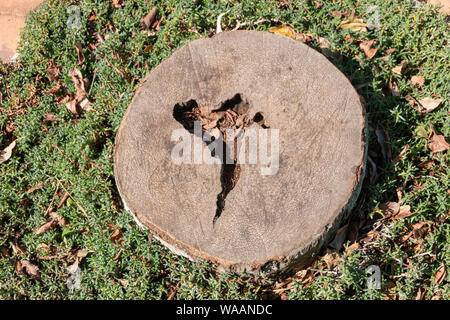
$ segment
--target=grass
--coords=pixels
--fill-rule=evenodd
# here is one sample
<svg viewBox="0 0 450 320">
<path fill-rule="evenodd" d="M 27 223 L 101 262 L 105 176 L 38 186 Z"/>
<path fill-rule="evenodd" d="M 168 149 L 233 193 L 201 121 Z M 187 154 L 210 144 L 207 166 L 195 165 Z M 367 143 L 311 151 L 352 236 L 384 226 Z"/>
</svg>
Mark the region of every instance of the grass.
<svg viewBox="0 0 450 320">
<path fill-rule="evenodd" d="M 429 147 L 430 125 L 448 140 L 450 129 L 448 114 L 449 73 L 448 26 L 443 15 L 434 8 L 420 3 L 416 7 L 408 1 L 373 0 L 366 4 L 355 1 L 319 1 L 323 5 L 316 9 L 313 1 L 176 1 L 172 0 L 150 1 L 125 0 L 122 7 L 115 8 L 110 1 L 61 1 L 49 0 L 29 16 L 21 38 L 19 64 L 0 66 L 0 90 L 2 98 L 0 113 L 0 150 L 17 138 L 17 145 L 11 158 L 0 166 L 0 299 L 244 299 L 413 299 L 419 296 L 425 299 L 449 299 L 448 277 L 442 281 L 436 275 L 449 264 L 450 231 L 448 221 L 450 205 L 448 151 L 433 154 Z M 289 278 L 275 281 L 244 274 L 217 274 L 208 262 L 193 263 L 173 254 L 153 240 L 149 232 L 139 228 L 122 206 L 114 183 L 112 155 L 115 135 L 140 79 L 177 49 L 190 41 L 214 33 L 217 15 L 226 11 L 221 27 L 226 31 L 233 29 L 237 22 L 268 21 L 240 28 L 265 31 L 282 21 L 292 26 L 296 33 L 310 33 L 315 37 L 308 44 L 319 51 L 318 37 L 329 39 L 334 53 L 329 59 L 349 78 L 365 100 L 371 131 L 369 153 L 376 168 L 376 178 L 367 177 L 352 219 L 361 225 L 356 249 L 349 240 L 340 251 L 338 265 L 330 265 L 322 255 L 311 267 Z M 95 110 L 76 116 L 66 109 L 63 98 L 75 90 L 68 71 L 76 66 L 90 82 L 88 96 Z M 379 28 L 360 33 L 337 28 L 343 19 L 331 13 L 356 10 L 356 15 L 367 21 L 370 6 L 377 6 L 381 19 Z M 380 205 L 388 201 L 398 201 L 397 190 L 401 195 L 400 205 L 410 205 L 415 214 L 403 219 L 380 219 Z M 36 236 L 36 230 L 49 220 L 46 210 L 60 201 L 67 191 L 71 197 L 56 211 L 68 222 Z M 404 99 L 408 94 L 419 100 L 428 96 L 445 98 L 435 111 L 421 115 Z M 140 20 L 156 5 L 162 20 L 158 31 L 142 32 Z M 80 248 L 90 252 L 79 263 L 80 286 L 70 286 L 68 267 L 74 264 Z M 381 289 L 368 289 L 366 268 L 370 265 L 379 266 L 381 271 Z M 68 5 L 77 5 L 81 12 L 78 29 L 68 29 Z M 360 50 L 358 40 L 373 40 L 378 52 L 371 60 Z M 39 268 L 40 278 L 36 279 L 16 267 L 24 259 Z M 47 76 L 51 58 L 61 69 L 59 80 L 51 82 Z M 401 92 L 398 96 L 385 94 L 391 76 Z M 81 44 L 85 58 L 82 66 L 78 65 L 74 42 Z M 418 88 L 409 81 L 412 75 L 424 76 L 425 84 Z M 409 62 L 400 76 L 390 71 L 404 60 Z M 55 114 L 61 121 L 47 124 L 43 121 L 45 113 Z M 411 146 L 398 162 L 391 161 L 407 144 Z M 391 48 L 395 49 L 387 62 L 380 58 Z M 392 157 L 382 157 L 382 148 L 390 148 Z M 47 92 L 59 83 L 63 87 L 56 93 Z M 390 138 L 377 143 L 382 131 Z M 96 47 L 98 33 L 105 41 Z M 31 187 L 40 186 L 36 191 L 28 192 Z M 402 237 L 413 232 L 408 239 Z"/>
</svg>

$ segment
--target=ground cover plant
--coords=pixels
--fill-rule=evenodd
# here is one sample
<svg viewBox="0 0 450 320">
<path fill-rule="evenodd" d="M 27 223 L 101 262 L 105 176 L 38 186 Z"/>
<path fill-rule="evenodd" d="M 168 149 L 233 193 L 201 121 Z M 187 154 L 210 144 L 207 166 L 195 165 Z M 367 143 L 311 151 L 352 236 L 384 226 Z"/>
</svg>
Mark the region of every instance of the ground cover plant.
<svg viewBox="0 0 450 320">
<path fill-rule="evenodd" d="M 0 157 L 0 299 L 331 299 L 448 299 L 450 293 L 448 279 L 450 232 L 448 221 L 450 202 L 449 175 L 449 71 L 448 26 L 445 16 L 423 2 L 394 0 L 350 1 L 239 1 L 183 0 L 140 1 L 136 0 L 87 1 L 49 0 L 29 16 L 21 38 L 19 61 L 13 65 L 3 64 L 0 68 Z M 365 183 L 351 219 L 309 268 L 283 279 L 264 279 L 245 274 L 220 274 L 207 262 L 191 262 L 173 254 L 154 240 L 149 232 L 138 227 L 123 207 L 114 183 L 112 158 L 115 133 L 141 79 L 164 59 L 191 40 L 215 35 L 217 16 L 223 13 L 220 24 L 224 32 L 234 29 L 271 31 L 293 37 L 320 51 L 350 79 L 364 101 L 369 125 L 369 158 Z M 371 265 L 380 269 L 380 286 L 369 284 Z"/>
</svg>

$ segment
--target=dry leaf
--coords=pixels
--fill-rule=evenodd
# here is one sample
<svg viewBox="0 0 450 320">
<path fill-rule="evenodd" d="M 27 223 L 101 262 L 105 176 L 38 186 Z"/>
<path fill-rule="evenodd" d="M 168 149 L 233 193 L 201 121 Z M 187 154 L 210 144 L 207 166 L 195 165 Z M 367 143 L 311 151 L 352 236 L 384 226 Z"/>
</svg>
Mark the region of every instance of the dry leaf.
<svg viewBox="0 0 450 320">
<path fill-rule="evenodd" d="M 41 234 L 47 231 L 52 229 L 54 226 L 55 225 L 55 221 L 52 219 L 44 224 L 39 228 L 38 229 L 35 233 L 37 235 Z"/>
<path fill-rule="evenodd" d="M 0 252 L 5 258 L 9 258 L 10 256 L 9 252 L 7 248 L 3 246 L 0 246 Z"/>
<path fill-rule="evenodd" d="M 390 57 L 388 56 L 382 56 L 380 59 L 380 60 L 385 61 L 389 61 L 390 59 Z"/>
<path fill-rule="evenodd" d="M 11 158 L 12 152 L 13 150 L 16 145 L 16 141 L 18 140 L 15 140 L 7 146 L 0 154 L 0 164 L 6 161 Z"/>
<path fill-rule="evenodd" d="M 408 205 L 404 205 L 400 207 L 398 214 L 397 214 L 391 217 L 394 219 L 399 219 L 407 217 L 412 215 L 415 213 L 410 211 L 411 207 Z"/>
<path fill-rule="evenodd" d="M 432 151 L 432 153 L 437 153 L 442 152 L 448 150 L 450 146 L 442 135 L 437 135 L 434 131 L 432 127 L 431 129 L 432 133 L 430 138 L 429 141 L 429 147 Z"/>
<path fill-rule="evenodd" d="M 117 261 L 121 255 L 122 253 L 122 248 L 120 248 L 118 252 L 114 258 L 111 260 L 116 261 Z"/>
<path fill-rule="evenodd" d="M 371 48 L 375 41 L 373 40 L 368 40 L 361 42 L 359 47 L 363 51 L 367 58 L 372 59 L 376 53 L 378 49 L 374 48 Z"/>
<path fill-rule="evenodd" d="M 394 158 L 393 161 L 395 163 L 399 161 L 403 158 L 406 153 L 406 152 L 410 147 L 410 146 L 408 143 L 402 150 L 397 157 Z"/>
<path fill-rule="evenodd" d="M 387 55 L 388 54 L 390 54 L 396 51 L 395 50 L 394 48 L 390 48 L 386 50 Z"/>
<path fill-rule="evenodd" d="M 295 33 L 290 27 L 286 26 L 281 26 L 283 27 L 273 27 L 269 28 L 269 32 L 276 33 L 274 34 L 284 35 L 289 37 L 295 39 Z"/>
<path fill-rule="evenodd" d="M 70 196 L 68 192 L 65 192 L 63 196 L 60 200 L 57 205 L 57 209 L 60 209 L 65 203 L 69 197 Z"/>
<path fill-rule="evenodd" d="M 126 288 L 129 284 L 128 280 L 123 279 L 115 278 L 120 284 Z"/>
<path fill-rule="evenodd" d="M 383 213 L 386 217 L 390 217 L 398 214 L 400 210 L 400 205 L 396 202 L 387 202 L 380 205 L 380 209 L 384 212 Z"/>
<path fill-rule="evenodd" d="M 28 192 L 25 193 L 29 194 L 35 191 L 43 188 L 43 187 L 42 183 L 39 184 L 33 187 L 26 191 Z"/>
<path fill-rule="evenodd" d="M 344 40 L 346 40 L 350 42 L 351 43 L 355 42 L 354 41 L 353 38 L 348 35 L 347 34 L 344 38 Z"/>
<path fill-rule="evenodd" d="M 28 261 L 27 260 L 23 260 L 19 263 L 21 264 L 21 268 L 25 268 L 26 271 L 28 275 L 35 279 L 39 279 L 40 277 L 39 268 Z"/>
<path fill-rule="evenodd" d="M 82 65 L 85 61 L 85 58 L 83 53 L 82 50 L 81 44 L 77 43 L 74 43 L 74 44 L 77 54 L 78 65 Z"/>
<path fill-rule="evenodd" d="M 75 99 L 73 99 L 66 103 L 66 107 L 72 114 L 77 115 L 78 115 L 77 104 Z"/>
<path fill-rule="evenodd" d="M 341 259 L 338 253 L 334 252 L 330 253 L 327 253 L 323 258 L 323 259 L 326 264 L 328 268 L 328 269 L 332 269 L 338 265 L 341 260 Z"/>
<path fill-rule="evenodd" d="M 443 261 L 439 269 L 434 276 L 436 285 L 437 284 L 441 284 L 445 279 L 447 275 L 446 267 Z"/>
<path fill-rule="evenodd" d="M 110 239 L 115 245 L 116 243 L 116 242 L 122 238 L 122 235 L 119 229 L 116 229 L 111 236 Z"/>
<path fill-rule="evenodd" d="M 147 30 L 151 28 L 156 19 L 158 9 L 157 7 L 153 7 L 149 13 L 141 20 L 142 26 L 144 30 Z"/>
<path fill-rule="evenodd" d="M 418 103 L 416 99 L 410 95 L 408 93 L 405 97 L 405 98 L 409 103 L 411 107 L 419 111 L 420 111 L 419 108 L 417 108 Z"/>
<path fill-rule="evenodd" d="M 61 70 L 59 66 L 56 66 L 55 61 L 54 63 L 53 57 L 50 62 L 50 65 L 47 70 L 48 74 L 48 78 L 50 82 L 54 82 L 54 81 L 58 80 L 60 72 L 60 70 Z"/>
<path fill-rule="evenodd" d="M 77 258 L 76 258 L 74 263 L 73 264 L 68 266 L 67 268 L 68 272 L 72 275 L 76 273 L 78 269 L 79 265 L 79 262 Z"/>
<path fill-rule="evenodd" d="M 63 120 L 59 119 L 56 115 L 49 113 L 44 114 L 45 118 L 44 119 L 44 123 L 49 124 L 47 123 L 55 122 L 59 122 Z"/>
<path fill-rule="evenodd" d="M 352 251 L 358 250 L 360 248 L 360 244 L 358 243 L 354 243 L 348 247 L 346 251 L 346 253 L 350 253 Z"/>
<path fill-rule="evenodd" d="M 76 254 L 76 258 L 80 264 L 82 260 L 84 258 L 90 253 L 95 252 L 91 250 L 79 249 Z"/>
<path fill-rule="evenodd" d="M 332 15 L 337 17 L 341 17 L 342 15 L 343 14 L 339 11 L 335 10 L 336 11 L 332 11 Z"/>
<path fill-rule="evenodd" d="M 306 43 L 312 40 L 313 40 L 314 36 L 311 34 L 297 33 L 296 36 L 296 40 L 302 39 L 301 40 L 305 43 Z"/>
<path fill-rule="evenodd" d="M 64 217 L 63 217 L 55 212 L 50 212 L 50 217 L 60 226 L 64 226 L 66 225 L 66 221 L 65 221 Z"/>
<path fill-rule="evenodd" d="M 392 82 L 392 77 L 389 77 L 389 84 L 388 82 L 389 89 L 389 93 L 393 96 L 400 96 L 400 91 L 396 82 Z"/>
<path fill-rule="evenodd" d="M 86 95 L 86 91 L 85 88 L 82 74 L 80 70 L 76 68 L 74 68 L 69 71 L 69 76 L 71 76 L 73 82 L 76 90 L 76 97 L 81 97 Z"/>
<path fill-rule="evenodd" d="M 113 6 L 116 8 L 122 7 L 124 4 L 124 0 L 112 0 Z"/>
<path fill-rule="evenodd" d="M 412 76 L 410 80 L 413 84 L 419 86 L 417 87 L 421 87 L 425 82 L 425 78 L 422 76 Z"/>
<path fill-rule="evenodd" d="M 329 48 L 333 47 L 332 46 L 331 42 L 327 39 L 322 37 L 319 37 L 317 41 L 318 41 L 318 44 L 321 49 L 321 53 L 324 55 L 329 58 L 333 58 L 333 53 Z"/>
<path fill-rule="evenodd" d="M 425 113 L 430 112 L 437 108 L 443 100 L 442 98 L 438 99 L 434 99 L 430 97 L 426 97 L 426 98 L 419 100 L 418 102 L 423 109 L 423 110 L 421 111 Z"/>
<path fill-rule="evenodd" d="M 407 60 L 403 60 L 400 65 L 397 66 L 391 69 L 393 72 L 398 74 L 401 75 L 404 68 L 407 66 L 408 62 Z"/>
<path fill-rule="evenodd" d="M 412 230 L 413 236 L 417 239 L 422 238 L 426 233 L 428 228 L 426 224 L 428 223 L 425 221 L 423 221 L 412 225 L 413 229 L 413 232 Z"/>
<path fill-rule="evenodd" d="M 317 1 L 314 1 L 315 8 L 317 9 L 321 7 L 322 5 L 323 4 Z"/>
<path fill-rule="evenodd" d="M 76 90 L 75 98 L 66 103 L 67 109 L 72 113 L 76 115 L 78 114 L 78 107 L 85 111 L 92 110 L 90 103 L 86 96 L 86 92 L 85 85 L 88 82 L 87 79 L 83 79 L 81 71 L 76 68 L 74 68 L 69 71 L 69 76 L 71 76 Z"/>
<path fill-rule="evenodd" d="M 417 293 L 416 296 L 415 300 L 422 300 L 424 297 L 425 293 L 426 292 L 421 290 L 423 289 L 419 288 Z"/>
<path fill-rule="evenodd" d="M 339 26 L 342 29 L 348 29 L 355 32 L 358 31 L 367 31 L 367 24 L 363 22 L 363 20 L 353 15 L 353 16 L 341 22 Z"/>
</svg>

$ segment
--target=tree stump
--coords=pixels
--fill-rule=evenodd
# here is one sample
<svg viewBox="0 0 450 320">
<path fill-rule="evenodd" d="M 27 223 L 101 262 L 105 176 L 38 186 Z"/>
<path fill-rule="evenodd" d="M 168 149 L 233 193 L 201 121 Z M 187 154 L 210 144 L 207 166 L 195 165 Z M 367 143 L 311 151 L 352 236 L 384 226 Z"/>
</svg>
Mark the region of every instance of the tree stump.
<svg viewBox="0 0 450 320">
<path fill-rule="evenodd" d="M 125 206 L 140 224 L 150 229 L 154 236 L 173 251 L 194 260 L 206 259 L 218 266 L 219 270 L 252 272 L 264 275 L 272 275 L 302 267 L 309 263 L 324 243 L 330 239 L 355 202 L 361 187 L 365 169 L 366 149 L 365 118 L 359 96 L 345 76 L 322 55 L 306 45 L 284 36 L 254 31 L 221 32 L 211 38 L 193 41 L 181 48 L 152 71 L 143 81 L 124 117 L 116 138 L 114 161 L 114 170 L 117 186 Z M 279 132 L 279 165 L 275 174 L 261 174 L 264 164 L 241 164 L 239 168 L 222 164 L 208 164 L 194 160 L 190 163 L 174 163 L 172 153 L 178 142 L 172 139 L 173 130 L 183 130 L 196 139 L 192 130 L 193 120 L 202 122 L 202 134 L 209 128 L 238 127 L 240 122 L 258 131 Z M 202 142 L 202 146 L 206 151 L 208 143 Z"/>
</svg>

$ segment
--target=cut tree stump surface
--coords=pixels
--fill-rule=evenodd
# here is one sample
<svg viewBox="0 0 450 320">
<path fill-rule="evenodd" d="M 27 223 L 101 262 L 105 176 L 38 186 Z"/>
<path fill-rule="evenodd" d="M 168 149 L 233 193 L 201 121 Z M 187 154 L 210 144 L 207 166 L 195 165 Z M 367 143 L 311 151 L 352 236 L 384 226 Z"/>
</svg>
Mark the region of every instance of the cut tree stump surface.
<svg viewBox="0 0 450 320">
<path fill-rule="evenodd" d="M 157 238 L 174 251 L 192 259 L 207 259 L 218 265 L 219 269 L 272 274 L 307 265 L 325 242 L 329 240 L 356 200 L 364 174 L 366 149 L 364 113 L 358 95 L 347 78 L 322 55 L 306 45 L 284 36 L 254 31 L 221 32 L 211 38 L 190 42 L 156 67 L 143 81 L 124 117 L 116 138 L 114 171 L 118 190 L 126 207 L 139 223 L 149 228 Z M 172 148 L 179 142 L 171 140 L 172 132 L 184 126 L 174 118 L 174 107 L 192 100 L 199 105 L 218 108 L 238 93 L 249 102 L 248 115 L 253 118 L 257 112 L 262 113 L 271 129 L 279 129 L 279 171 L 274 175 L 261 175 L 261 164 L 251 165 L 242 164 L 239 181 L 229 193 L 222 214 L 212 223 L 217 209 L 218 195 L 221 191 L 221 165 L 195 164 L 174 164 L 171 159 Z M 251 127 L 259 128 L 254 122 Z"/>
</svg>

